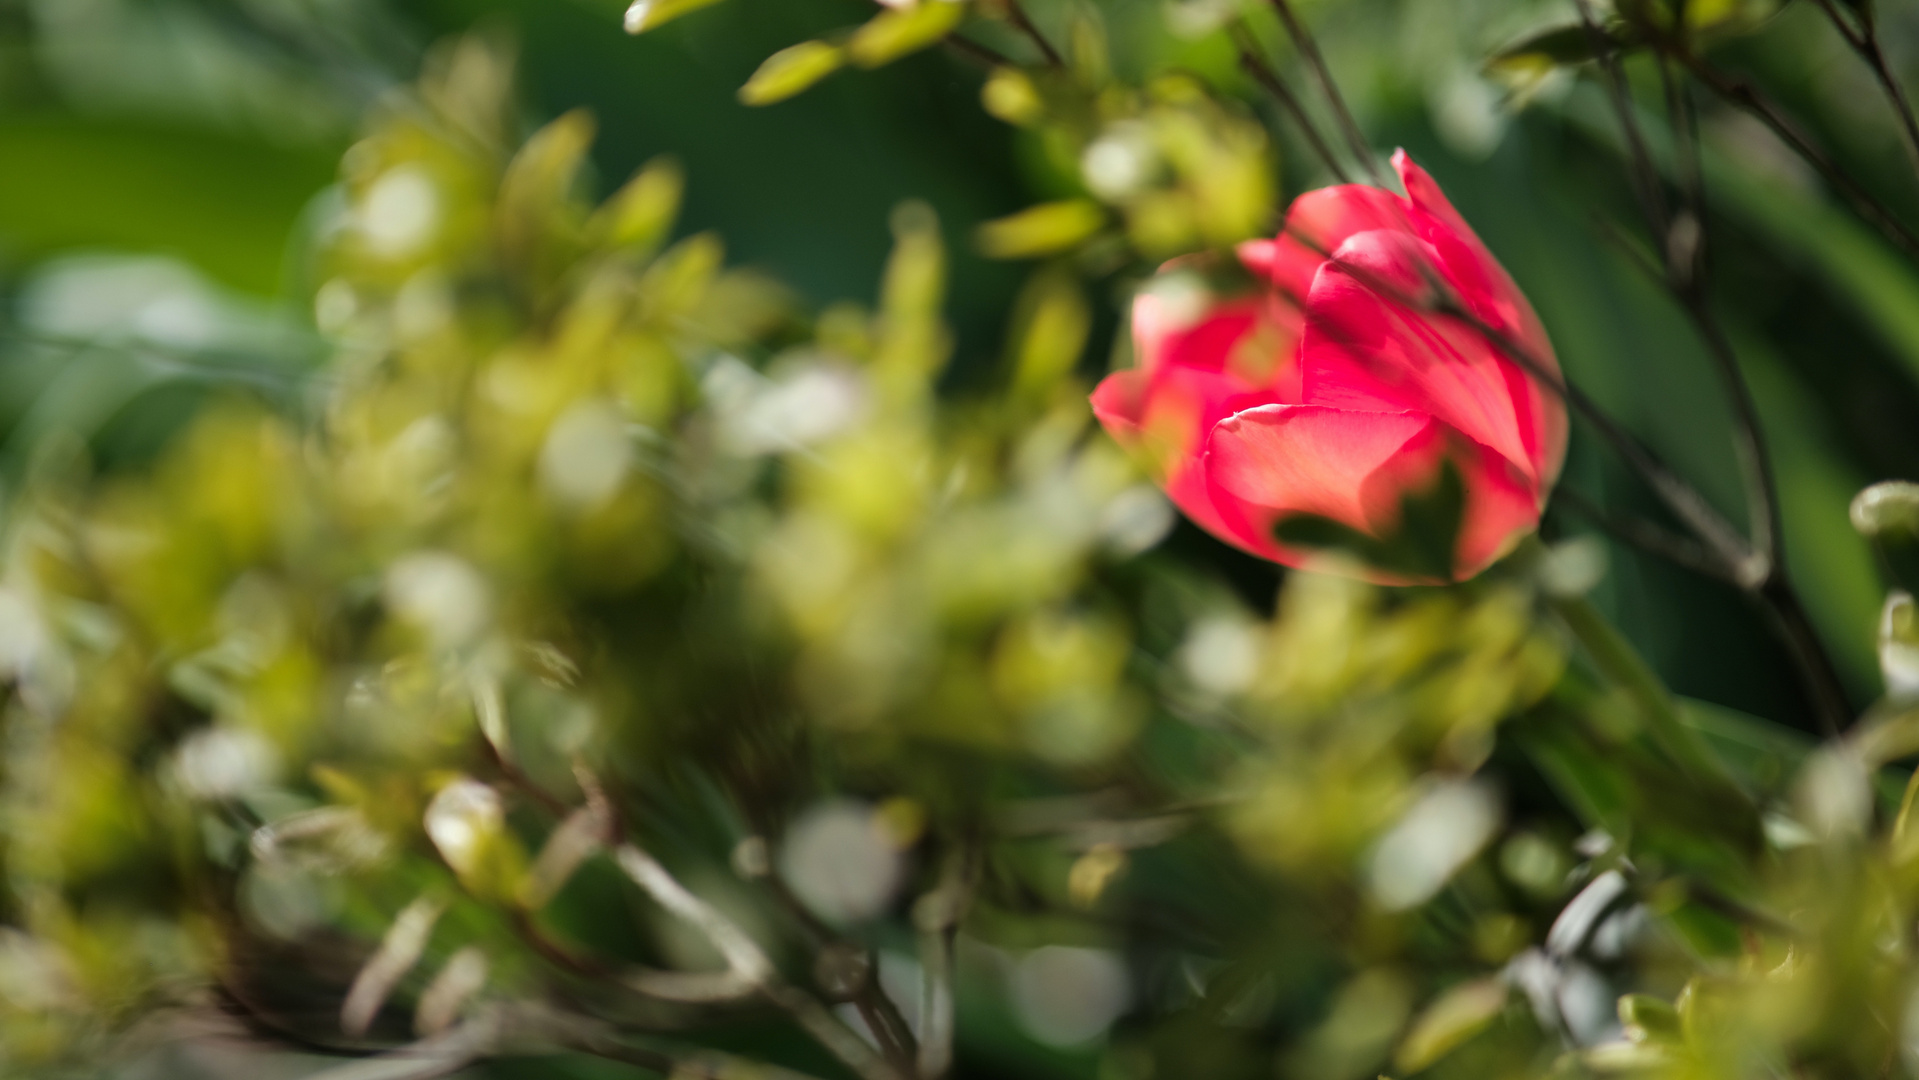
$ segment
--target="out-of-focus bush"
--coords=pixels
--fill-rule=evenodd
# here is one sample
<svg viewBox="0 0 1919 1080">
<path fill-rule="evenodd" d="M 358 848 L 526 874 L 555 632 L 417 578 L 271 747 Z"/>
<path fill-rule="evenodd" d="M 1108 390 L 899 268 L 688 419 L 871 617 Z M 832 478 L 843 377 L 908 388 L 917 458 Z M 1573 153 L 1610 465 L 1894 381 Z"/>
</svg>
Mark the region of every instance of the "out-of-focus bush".
<svg viewBox="0 0 1919 1080">
<path fill-rule="evenodd" d="M 384 98 L 317 217 L 310 272 L 317 339 L 164 263 L 80 259 L 43 271 L 19 308 L 33 340 L 145 357 L 135 373 L 216 387 L 148 464 L 100 461 L 74 440 L 40 436 L 8 504 L 0 572 L 0 1067 L 15 1075 L 94 1075 L 229 1017 L 264 1042 L 374 1060 L 340 1066 L 339 1077 L 444 1075 L 495 1057 L 603 1058 L 674 1076 L 1054 1076 L 1854 1076 L 1910 1071 L 1915 844 L 1895 762 L 1919 751 L 1910 701 L 1911 597 L 1888 600 L 1879 649 L 1892 697 L 1823 745 L 1733 712 L 1675 699 L 1586 599 L 1607 569 L 1591 536 L 1530 544 L 1477 580 L 1442 589 L 1377 589 L 1332 572 L 1289 575 L 1272 611 L 1160 546 L 1175 516 L 1140 468 L 1091 423 L 1083 358 L 1100 334 L 1101 289 L 1186 253 L 1194 296 L 1245 287 L 1205 259 L 1276 227 L 1280 145 L 1219 75 L 1237 55 L 1191 43 L 1188 70 L 1129 62 L 1136 5 L 1045 11 L 1039 28 L 1012 4 L 919 0 L 769 59 L 741 95 L 763 105 L 966 33 L 988 111 L 1017 128 L 1047 191 L 972 237 L 989 256 L 1034 261 L 991 377 L 950 378 L 949 238 L 926 203 L 885 207 L 894 241 L 872 300 L 814 307 L 764 273 L 730 265 L 717 235 L 679 235 L 683 170 L 664 157 L 598 198 L 591 117 L 573 111 L 523 138 L 507 53 L 477 35 L 438 48 L 414 89 Z M 1645 44 L 1620 28 L 1689 26 L 1708 45 L 1763 24 L 1754 5 L 1621 8 L 1593 32 L 1623 50 Z M 1276 28 L 1224 5 L 1175 4 L 1170 41 L 1259 43 Z M 1585 58 L 1554 25 L 1496 58 L 1532 94 Z M 1898 569 L 1904 488 L 1877 488 L 1857 518 Z M 1462 146 L 1496 135 L 1469 101 L 1441 109 Z M 1470 97 L 1481 84 L 1437 60 L 1416 72 Z M 641 0 L 635 30 L 704 5 Z"/>
</svg>

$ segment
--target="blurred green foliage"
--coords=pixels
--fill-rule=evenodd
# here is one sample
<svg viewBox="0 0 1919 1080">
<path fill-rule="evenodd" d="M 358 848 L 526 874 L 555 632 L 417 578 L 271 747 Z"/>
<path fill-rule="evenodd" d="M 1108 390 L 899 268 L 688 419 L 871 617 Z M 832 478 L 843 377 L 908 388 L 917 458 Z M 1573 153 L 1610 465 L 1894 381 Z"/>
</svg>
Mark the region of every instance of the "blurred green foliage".
<svg viewBox="0 0 1919 1080">
<path fill-rule="evenodd" d="M 1272 232 L 1287 196 L 1333 174 L 1239 62 L 1235 40 L 1259 47 L 1325 130 L 1338 119 L 1267 6 L 1194 0 L 648 3 L 620 36 L 618 5 L 348 0 L 0 0 L 0 472 L 6 487 L 0 599 L 0 1069 L 21 1076 L 1060 1076 L 1881 1076 L 1911 1072 L 1915 845 L 1904 762 L 1919 753 L 1912 599 L 1902 595 L 1912 493 L 1883 487 L 1848 520 L 1853 493 L 1919 461 L 1919 278 L 1905 256 L 1744 111 L 1699 101 L 1716 304 L 1772 438 L 1791 570 L 1864 718 L 1823 739 L 1778 638 L 1738 592 L 1593 535 L 1591 517 L 1555 508 L 1542 540 L 1461 587 L 1389 590 L 1254 564 L 1186 525 L 1090 420 L 1085 389 L 1127 350 L 1121 311 L 1155 263 Z M 1304 8 L 1369 140 L 1412 149 L 1535 300 L 1570 375 L 1726 511 L 1744 510 L 1729 411 L 1682 313 L 1639 265 L 1628 169 L 1576 8 L 1502 0 L 1340 0 Z M 1817 6 L 1691 3 L 1606 10 L 1655 166 L 1676 190 L 1690 167 L 1662 112 L 1654 45 L 1671 35 L 1775 93 L 1833 161 L 1900 216 L 1919 210 L 1895 121 Z M 1607 512 L 1658 514 L 1642 486 L 1582 430 L 1565 483 Z M 1854 4 L 1901 68 L 1919 26 Z"/>
</svg>

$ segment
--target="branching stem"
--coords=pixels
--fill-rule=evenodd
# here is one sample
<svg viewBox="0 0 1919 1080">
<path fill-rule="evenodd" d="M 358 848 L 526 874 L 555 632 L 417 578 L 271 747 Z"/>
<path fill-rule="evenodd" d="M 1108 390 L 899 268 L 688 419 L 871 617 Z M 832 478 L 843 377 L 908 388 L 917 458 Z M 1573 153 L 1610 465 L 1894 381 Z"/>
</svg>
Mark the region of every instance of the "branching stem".
<svg viewBox="0 0 1919 1080">
<path fill-rule="evenodd" d="M 1030 39 L 1043 56 L 1048 66 L 1054 68 L 1064 68 L 1065 62 L 1061 55 L 1033 22 L 1017 0 L 1002 0 L 1008 21 Z"/>
<path fill-rule="evenodd" d="M 1356 122 L 1315 39 L 1297 16 L 1289 0 L 1271 0 L 1272 6 L 1300 54 L 1313 74 L 1327 100 L 1350 152 L 1377 186 L 1390 189 L 1391 183 Z"/>
<path fill-rule="evenodd" d="M 1794 125 L 1774 103 L 1748 82 L 1719 70 L 1687 50 L 1678 50 L 1673 55 L 1703 85 L 1725 100 L 1758 119 L 1822 176 L 1860 215 L 1909 256 L 1919 257 L 1919 237 L 1896 217 L 1888 208 L 1853 179 Z"/>
<path fill-rule="evenodd" d="M 1867 65 L 1880 85 L 1900 123 L 1906 151 L 1916 176 L 1919 176 L 1919 124 L 1905 89 L 1894 73 L 1884 53 L 1878 36 L 1876 18 L 1870 5 L 1862 5 L 1857 10 L 1858 27 L 1850 26 L 1833 0 L 1815 0 L 1835 28 Z"/>
<path fill-rule="evenodd" d="M 1262 56 L 1259 44 L 1243 21 L 1235 20 L 1230 29 L 1239 50 L 1240 65 L 1264 90 L 1274 98 L 1291 119 L 1314 153 L 1340 183 L 1352 183 L 1351 178 L 1326 141 L 1297 97 L 1286 84 L 1276 69 Z"/>
</svg>

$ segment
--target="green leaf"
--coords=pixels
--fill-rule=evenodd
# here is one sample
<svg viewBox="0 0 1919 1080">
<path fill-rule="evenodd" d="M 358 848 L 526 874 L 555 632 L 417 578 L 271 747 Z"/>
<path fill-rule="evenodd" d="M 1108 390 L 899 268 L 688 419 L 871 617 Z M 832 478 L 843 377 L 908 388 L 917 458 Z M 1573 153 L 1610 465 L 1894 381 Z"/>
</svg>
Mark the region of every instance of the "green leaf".
<svg viewBox="0 0 1919 1080">
<path fill-rule="evenodd" d="M 719 2 L 719 0 L 635 0 L 625 14 L 624 27 L 629 34 L 638 34 L 646 32 L 684 15 Z"/>
<path fill-rule="evenodd" d="M 859 28 L 845 46 L 848 59 L 859 67 L 872 68 L 885 64 L 938 42 L 956 27 L 966 14 L 966 6 L 963 0 L 922 0 L 913 7 L 888 9 Z"/>
<path fill-rule="evenodd" d="M 777 52 L 763 62 L 738 93 L 739 101 L 750 106 L 762 106 L 785 100 L 802 92 L 843 66 L 847 54 L 837 47 L 822 41 L 813 40 L 800 43 Z"/>
<path fill-rule="evenodd" d="M 1676 1009 L 1664 1000 L 1646 994 L 1627 994 L 1617 1000 L 1617 1014 L 1629 1037 L 1636 1042 L 1652 1040 L 1678 1042 L 1682 1037 L 1680 1020 Z"/>
<path fill-rule="evenodd" d="M 1452 988 L 1427 1007 L 1415 1021 L 1395 1053 L 1394 1064 L 1398 1073 L 1404 1075 L 1422 1071 L 1483 1030 L 1495 1020 L 1503 1010 L 1509 997 L 1509 988 L 1502 978 L 1490 977 L 1461 984 Z"/>
<path fill-rule="evenodd" d="M 1042 398 L 1074 367 L 1084 349 L 1091 326 L 1091 314 L 1077 276 L 1054 267 L 1037 274 L 1022 293 L 1016 317 L 1014 344 L 1014 393 L 1029 400 Z"/>
<path fill-rule="evenodd" d="M 645 256 L 655 250 L 671 232 L 681 204 L 685 182 L 684 172 L 677 160 L 663 155 L 649 162 L 597 212 L 590 228 L 599 244 Z"/>
<path fill-rule="evenodd" d="M 585 110 L 574 110 L 556 119 L 531 137 L 510 163 L 502 179 L 495 222 L 501 247 L 537 295 L 554 286 L 564 267 L 577 256 L 584 243 L 588 212 L 577 191 L 582 169 L 595 134 L 595 122 Z"/>
<path fill-rule="evenodd" d="M 983 224 L 978 229 L 976 239 L 981 252 L 991 258 L 1006 259 L 1023 259 L 1055 254 L 1072 248 L 1093 236 L 1105 223 L 1105 212 L 1096 204 L 1086 200 L 1067 200 L 1035 206 L 1007 217 Z"/>
</svg>

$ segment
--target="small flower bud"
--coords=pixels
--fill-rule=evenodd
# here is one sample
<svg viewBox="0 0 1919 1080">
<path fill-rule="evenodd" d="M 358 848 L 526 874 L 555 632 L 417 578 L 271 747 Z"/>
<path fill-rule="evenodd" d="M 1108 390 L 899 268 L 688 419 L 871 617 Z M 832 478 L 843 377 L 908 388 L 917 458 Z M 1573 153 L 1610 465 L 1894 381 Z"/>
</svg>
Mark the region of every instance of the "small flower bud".
<svg viewBox="0 0 1919 1080">
<path fill-rule="evenodd" d="M 1908 590 L 1919 590 L 1919 484 L 1906 481 L 1887 481 L 1867 487 L 1855 497 L 1850 508 L 1850 517 L 1854 528 L 1870 541 L 1885 571 L 1896 585 Z"/>
</svg>

